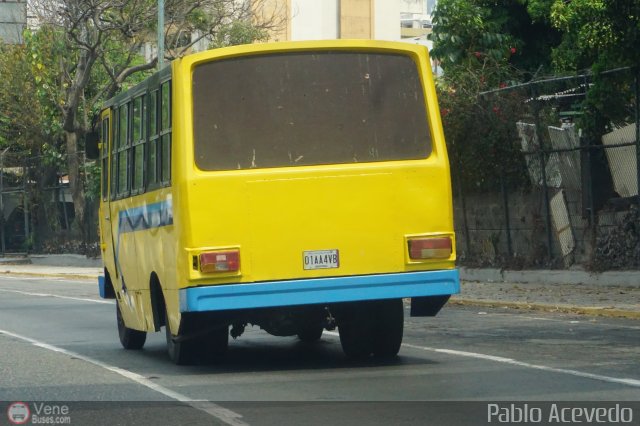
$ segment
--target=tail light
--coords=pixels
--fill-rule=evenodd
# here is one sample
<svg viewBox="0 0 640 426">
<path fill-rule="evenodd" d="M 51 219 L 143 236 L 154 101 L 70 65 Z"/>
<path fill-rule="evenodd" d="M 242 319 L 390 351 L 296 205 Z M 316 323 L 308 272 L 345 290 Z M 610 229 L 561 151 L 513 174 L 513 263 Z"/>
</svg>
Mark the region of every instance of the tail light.
<svg viewBox="0 0 640 426">
<path fill-rule="evenodd" d="M 199 259 L 200 271 L 204 273 L 227 272 L 237 272 L 240 268 L 240 259 L 239 250 L 228 250 L 226 251 L 207 252 L 199 254 Z"/>
<path fill-rule="evenodd" d="M 408 240 L 409 255 L 412 260 L 431 259 L 447 259 L 451 256 L 452 250 L 452 241 L 450 237 L 426 237 L 424 238 L 417 238 Z"/>
</svg>

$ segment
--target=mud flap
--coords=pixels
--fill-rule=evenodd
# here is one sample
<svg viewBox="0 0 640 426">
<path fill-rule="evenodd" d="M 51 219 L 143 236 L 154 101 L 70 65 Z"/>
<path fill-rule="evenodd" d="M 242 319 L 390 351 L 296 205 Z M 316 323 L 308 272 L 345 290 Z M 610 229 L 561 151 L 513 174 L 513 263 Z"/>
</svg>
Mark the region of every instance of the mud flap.
<svg viewBox="0 0 640 426">
<path fill-rule="evenodd" d="M 101 298 L 106 299 L 113 299 L 115 298 L 115 294 L 113 288 L 110 283 L 107 283 L 106 278 L 105 276 L 99 276 L 98 279 L 99 294 Z"/>
<path fill-rule="evenodd" d="M 447 302 L 451 295 L 443 295 L 441 296 L 433 296 L 415 297 L 411 298 L 411 302 L 410 317 L 426 317 L 435 316 Z"/>
</svg>

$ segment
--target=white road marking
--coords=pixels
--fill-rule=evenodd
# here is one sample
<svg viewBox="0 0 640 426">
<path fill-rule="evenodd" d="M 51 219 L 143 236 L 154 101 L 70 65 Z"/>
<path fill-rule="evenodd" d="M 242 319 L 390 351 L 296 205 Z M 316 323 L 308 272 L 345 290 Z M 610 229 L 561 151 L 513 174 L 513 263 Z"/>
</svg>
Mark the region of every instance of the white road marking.
<svg viewBox="0 0 640 426">
<path fill-rule="evenodd" d="M 556 322 L 572 324 L 577 324 L 591 326 L 595 326 L 617 328 L 625 329 L 640 330 L 640 326 L 631 326 L 627 325 L 611 324 L 606 322 L 601 318 L 592 321 L 588 320 L 572 320 L 553 318 L 534 317 L 530 316 L 523 315 L 519 315 L 515 317 L 515 319 L 526 320 L 533 321 L 531 320 L 539 321 Z M 514 317 L 514 314 L 496 313 L 492 313 L 487 316 L 500 316 L 498 317 L 507 316 Z"/>
<path fill-rule="evenodd" d="M 517 366 L 527 368 L 557 373 L 566 374 L 578 377 L 585 378 L 612 383 L 628 385 L 634 387 L 640 387 L 640 380 L 628 378 L 619 378 L 589 373 L 573 370 L 546 366 L 519 361 L 509 358 L 478 353 L 440 348 L 427 347 L 404 343 L 401 343 L 403 347 L 425 351 L 467 357 Z M 335 332 L 324 332 L 333 336 L 340 336 Z"/>
<path fill-rule="evenodd" d="M 17 290 L 4 289 L 0 289 L 0 292 L 4 292 L 15 293 L 29 296 L 46 297 L 52 297 L 56 298 L 72 300 L 90 302 L 106 304 L 112 304 L 115 303 L 111 300 L 105 300 L 97 299 L 83 298 L 67 296 L 59 295 L 48 293 L 41 293 L 29 292 Z"/>
<path fill-rule="evenodd" d="M 29 343 L 37 347 L 79 359 L 112 372 L 137 383 L 172 399 L 186 404 L 196 409 L 203 411 L 227 424 L 231 426 L 248 426 L 248 424 L 240 420 L 242 415 L 211 402 L 202 400 L 197 400 L 162 386 L 139 374 L 119 367 L 113 366 L 103 362 L 76 352 L 52 345 L 21 335 L 0 329 L 0 334 L 12 337 Z"/>
<path fill-rule="evenodd" d="M 402 346 L 413 349 L 473 358 L 502 363 L 527 368 L 540 370 L 557 373 L 566 374 L 578 377 L 619 384 L 622 384 L 634 387 L 640 387 L 640 380 L 628 378 L 619 378 L 583 372 L 575 370 L 565 369 L 523 362 L 508 358 L 477 353 L 439 348 L 428 347 L 402 343 Z M 109 366 L 100 362 L 78 354 L 72 356 L 75 356 L 108 369 L 112 368 L 126 372 L 141 378 L 153 385 L 172 393 L 169 389 L 162 387 L 135 373 L 120 369 L 116 367 Z M 0 291 L 6 291 L 38 296 L 51 296 L 98 303 L 113 303 L 110 301 L 106 301 L 94 299 L 87 299 L 36 293 L 30 293 L 13 290 L 4 290 L 0 289 Z M 213 412 L 217 413 L 218 408 L 222 409 L 241 417 L 241 415 L 214 404 Z M 22 337 L 0 330 L 0 333 L 10 335 L 28 341 L 33 341 L 26 337 Z M 330 335 L 336 337 L 340 337 L 337 332 L 324 331 L 326 335 Z M 533 320 L 552 320 L 538 317 L 524 317 Z M 72 354 L 72 352 L 60 348 L 56 348 L 59 352 Z M 201 401 L 189 399 L 189 402 L 205 403 L 207 401 Z M 246 425 L 241 421 L 240 423 L 227 423 L 235 425 Z M 613 326 L 611 327 L 632 328 L 637 327 Z M 192 405 L 194 408 L 203 409 L 198 406 Z M 176 393 L 175 394 L 185 398 L 189 398 Z M 558 321 L 567 322 L 560 320 L 554 320 Z M 124 374 L 118 373 L 126 377 Z M 213 414 L 216 417 L 223 419 Z"/>
</svg>

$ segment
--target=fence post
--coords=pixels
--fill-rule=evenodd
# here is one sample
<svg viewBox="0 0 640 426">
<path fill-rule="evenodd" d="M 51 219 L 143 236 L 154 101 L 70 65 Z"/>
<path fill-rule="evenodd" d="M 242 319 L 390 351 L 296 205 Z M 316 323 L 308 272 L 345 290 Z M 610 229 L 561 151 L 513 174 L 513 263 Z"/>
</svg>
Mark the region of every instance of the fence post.
<svg viewBox="0 0 640 426">
<path fill-rule="evenodd" d="M 501 188 L 503 200 L 503 205 L 504 217 L 506 226 L 507 248 L 507 254 L 509 259 L 511 259 L 513 251 L 512 248 L 512 242 L 510 224 L 510 220 L 509 203 L 506 179 L 504 175 L 504 170 L 501 170 L 500 175 Z"/>
<path fill-rule="evenodd" d="M 639 206 L 640 207 L 640 64 L 635 67 L 635 76 L 634 80 L 635 92 L 635 136 L 636 158 L 636 170 L 637 186 L 638 192 L 636 195 L 636 200 Z M 640 213 L 640 208 L 639 208 L 638 210 Z"/>
<path fill-rule="evenodd" d="M 470 252 L 470 239 L 468 222 L 467 213 L 466 202 L 466 198 L 463 192 L 461 179 L 459 177 L 458 188 L 459 196 L 461 200 L 462 206 L 463 220 L 463 224 L 465 236 L 465 243 L 466 257 L 470 257 L 471 253 Z"/>
<path fill-rule="evenodd" d="M 29 237 L 30 233 L 29 220 L 29 204 L 28 199 L 29 195 L 28 188 L 28 166 L 25 159 L 25 164 L 23 168 L 23 210 L 25 241 L 24 245 L 25 249 L 25 252 L 29 253 Z"/>
<path fill-rule="evenodd" d="M 540 111 L 539 102 L 537 98 L 537 92 L 534 85 L 531 88 L 531 94 L 534 112 L 534 122 L 536 134 L 538 138 L 539 147 L 539 156 L 542 178 L 542 186 L 544 199 L 545 215 L 545 228 L 547 240 L 547 254 L 549 262 L 551 262 L 553 258 L 553 242 L 551 228 L 551 212 L 550 207 L 549 192 L 547 184 L 545 150 L 543 146 L 542 134 L 539 115 Z"/>
<path fill-rule="evenodd" d="M 3 200 L 4 190 L 4 158 L 5 154 L 9 148 L 6 148 L 0 155 L 0 231 L 1 247 L 2 257 L 4 257 L 6 253 L 5 235 L 4 204 Z"/>
</svg>

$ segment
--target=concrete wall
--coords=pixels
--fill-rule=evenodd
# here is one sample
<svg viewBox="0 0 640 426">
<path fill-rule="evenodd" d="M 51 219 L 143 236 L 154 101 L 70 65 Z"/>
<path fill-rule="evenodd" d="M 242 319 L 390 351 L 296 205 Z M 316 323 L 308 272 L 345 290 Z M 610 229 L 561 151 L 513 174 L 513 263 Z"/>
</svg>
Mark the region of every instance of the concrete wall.
<svg viewBox="0 0 640 426">
<path fill-rule="evenodd" d="M 531 192 L 507 194 L 507 204 L 509 212 L 509 225 L 511 240 L 511 260 L 508 255 L 507 230 L 504 199 L 501 193 L 470 195 L 465 196 L 466 213 L 469 243 L 467 248 L 467 242 L 462 200 L 458 197 L 454 200 L 454 216 L 459 256 L 463 262 L 472 265 L 521 267 L 531 267 L 548 265 L 548 245 L 545 202 L 543 190 L 536 190 Z M 552 266 L 568 267 L 575 263 L 582 264 L 589 262 L 592 250 L 592 243 L 587 219 L 582 218 L 580 192 L 565 191 L 568 211 L 575 242 L 575 250 L 567 256 L 562 255 L 557 234 L 551 220 L 552 252 Z M 549 198 L 554 197 L 556 189 L 549 189 Z"/>
<path fill-rule="evenodd" d="M 463 204 L 460 198 L 454 199 L 454 222 L 455 226 L 458 256 L 464 263 L 481 266 L 501 266 L 505 263 L 507 256 L 507 230 L 502 194 L 489 194 L 467 195 L 465 199 L 467 225 L 468 229 L 468 248 L 466 230 L 464 225 Z M 544 262 L 546 251 L 546 241 L 544 217 L 544 207 L 542 193 L 538 192 L 524 194 L 509 194 L 509 207 L 512 249 L 513 256 L 520 259 L 527 265 L 533 266 Z"/>
<path fill-rule="evenodd" d="M 4 0 L 0 2 L 0 38 L 2 42 L 14 44 L 17 43 L 22 43 L 22 33 L 26 25 L 27 13 L 27 6 L 26 1 L 19 1 Z"/>
<path fill-rule="evenodd" d="M 633 205 L 628 209 L 617 211 L 602 209 L 595 218 L 596 226 L 591 225 L 588 217 L 583 217 L 581 195 L 579 191 L 564 190 L 571 231 L 575 242 L 575 249 L 564 257 L 562 253 L 556 228 L 551 220 L 552 258 L 549 262 L 546 225 L 546 212 L 542 188 L 528 193 L 508 193 L 507 200 L 512 248 L 511 257 L 508 256 L 507 233 L 504 198 L 501 193 L 465 195 L 466 227 L 462 200 L 458 195 L 454 200 L 454 224 L 456 232 L 457 250 L 461 264 L 471 266 L 489 266 L 514 269 L 547 266 L 565 269 L 578 264 L 590 270 L 636 269 L 640 266 L 640 222 Z M 552 197 L 559 191 L 550 187 L 548 197 Z"/>
</svg>

